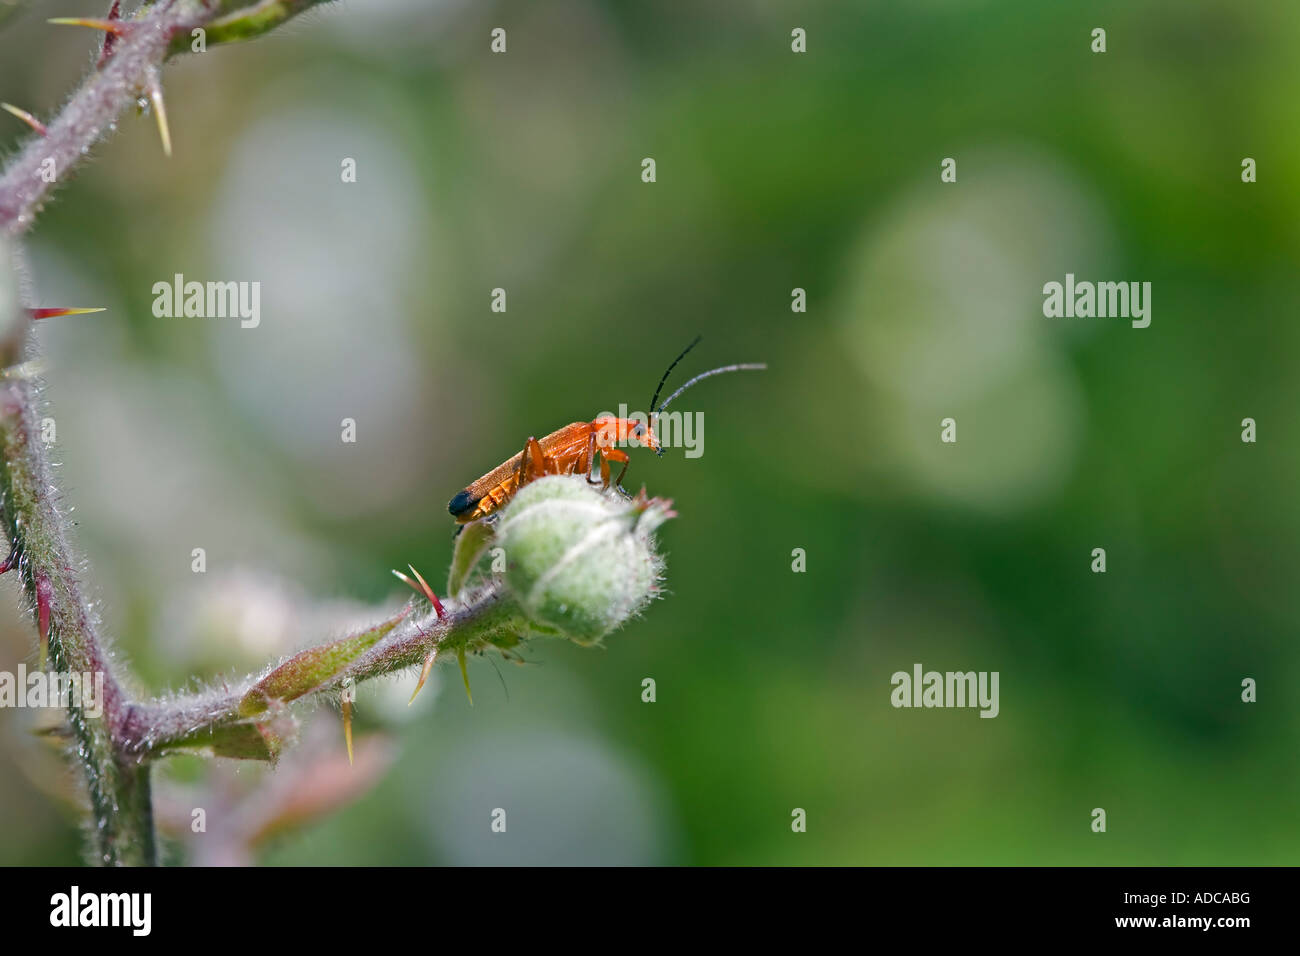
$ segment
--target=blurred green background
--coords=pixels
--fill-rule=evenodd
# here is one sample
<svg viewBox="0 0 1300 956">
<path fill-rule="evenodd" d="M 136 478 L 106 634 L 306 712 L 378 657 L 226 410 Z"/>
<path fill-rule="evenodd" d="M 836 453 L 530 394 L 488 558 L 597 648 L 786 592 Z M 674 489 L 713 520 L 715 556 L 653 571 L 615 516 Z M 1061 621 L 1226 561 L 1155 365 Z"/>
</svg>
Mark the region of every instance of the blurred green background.
<svg viewBox="0 0 1300 956">
<path fill-rule="evenodd" d="M 62 484 L 95 598 L 119 650 L 152 694 L 237 675 L 400 599 L 388 569 L 411 562 L 438 586 L 451 552 L 450 496 L 536 435 L 625 403 L 641 409 L 665 365 L 697 331 L 706 335 L 681 374 L 732 361 L 769 361 L 769 372 L 705 383 L 678 406 L 706 413 L 704 457 L 634 455 L 627 483 L 674 499 L 681 517 L 664 528 L 669 595 L 597 651 L 537 640 L 528 666 L 472 661 L 472 710 L 452 668 L 408 711 L 413 675 L 359 689 L 357 776 L 342 773 L 338 713 L 322 707 L 281 769 L 172 760 L 157 787 L 161 816 L 187 831 L 194 806 L 208 810 L 208 831 L 172 843 L 172 860 L 285 864 L 561 863 L 800 864 L 1295 864 L 1300 844 L 1295 570 L 1300 562 L 1297 269 L 1300 240 L 1299 6 L 1266 2 L 1041 3 L 938 0 L 910 3 L 516 3 L 344 0 L 257 42 L 178 59 L 165 74 L 175 156 L 163 158 L 152 117 L 131 117 L 45 211 L 26 247 L 39 305 L 106 305 L 110 311 L 41 326 Z M 66 771 L 19 711 L 0 712 L 0 863 L 71 863 L 81 857 Z M 0 98 L 50 117 L 93 59 L 96 36 L 43 24 L 44 15 L 102 15 L 104 4 L 70 0 L 8 17 L 0 37 Z M 1081 279 L 1152 282 L 1152 324 L 1043 318 L 1041 285 L 1070 271 Z M 890 675 L 920 662 L 928 669 L 1000 671 L 1001 712 L 892 709 Z M 152 284 L 173 277 L 262 282 L 262 324 L 152 316 Z M 33 632 L 7 581 L 0 670 L 34 658 Z M 294 795 L 323 793 L 322 808 L 294 816 Z M 12 152 L 25 131 L 4 118 L 0 149 Z M 508 53 L 489 54 L 489 30 L 507 29 Z M 939 443 L 940 419 L 958 420 L 958 444 Z M 339 442 L 341 418 L 357 419 L 358 444 Z M 507 835 L 488 832 L 494 807 L 509 812 Z M 1242 678 L 1259 681 L 1259 703 L 1240 702 Z M 808 53 L 790 52 L 791 28 L 807 29 Z M 942 158 L 957 159 L 958 183 L 940 183 Z M 1258 183 L 1241 183 L 1242 157 L 1258 161 Z M 1108 833 L 1090 832 L 1092 808 L 1107 809 Z M 1094 547 L 1107 549 L 1107 574 L 1089 572 Z M 342 159 L 357 160 L 358 183 L 340 183 Z M 1089 51 L 1095 26 L 1107 29 L 1108 53 Z M 1242 418 L 1258 421 L 1259 442 L 1240 441 Z M 508 312 L 489 311 L 494 287 L 507 289 Z M 791 809 L 807 810 L 807 833 L 791 833 Z M 794 287 L 807 289 L 808 312 L 791 313 Z M 657 680 L 657 703 L 641 702 L 642 678 Z M 657 160 L 657 183 L 640 182 L 645 156 Z M 207 573 L 191 573 L 194 547 L 206 548 Z M 792 549 L 806 549 L 807 573 L 792 573 Z"/>
</svg>

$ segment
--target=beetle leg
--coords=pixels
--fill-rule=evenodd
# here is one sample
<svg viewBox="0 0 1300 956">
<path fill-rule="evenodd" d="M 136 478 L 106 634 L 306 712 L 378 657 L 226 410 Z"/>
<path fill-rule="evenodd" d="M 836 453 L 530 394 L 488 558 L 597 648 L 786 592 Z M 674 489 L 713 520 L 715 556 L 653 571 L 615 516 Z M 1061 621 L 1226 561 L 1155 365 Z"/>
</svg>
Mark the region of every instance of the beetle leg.
<svg viewBox="0 0 1300 956">
<path fill-rule="evenodd" d="M 582 466 L 580 470 L 584 473 L 589 484 L 595 485 L 601 483 L 597 480 L 593 481 L 591 475 L 595 465 L 596 449 L 596 437 L 594 429 L 589 437 L 586 450 L 582 460 Z"/>
<path fill-rule="evenodd" d="M 614 487 L 621 487 L 621 483 L 630 463 L 630 459 L 627 453 L 617 448 L 608 448 L 601 451 L 602 460 L 601 465 L 602 484 L 606 488 L 610 488 L 610 461 L 621 462 L 623 466 Z"/>
<path fill-rule="evenodd" d="M 547 459 L 535 437 L 530 436 L 525 443 L 520 459 L 518 487 L 522 487 L 537 478 L 546 474 L 546 467 Z"/>
</svg>

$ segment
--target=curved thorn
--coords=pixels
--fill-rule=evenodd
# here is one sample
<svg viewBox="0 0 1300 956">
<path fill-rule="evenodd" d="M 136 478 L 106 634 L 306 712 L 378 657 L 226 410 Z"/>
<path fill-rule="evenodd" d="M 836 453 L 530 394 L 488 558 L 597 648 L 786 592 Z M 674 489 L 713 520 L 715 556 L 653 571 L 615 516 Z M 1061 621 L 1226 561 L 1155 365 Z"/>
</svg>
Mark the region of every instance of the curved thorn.
<svg viewBox="0 0 1300 956">
<path fill-rule="evenodd" d="M 342 710 L 345 738 L 349 764 L 352 765 L 353 761 L 352 711 L 352 705 L 346 694 L 342 697 Z"/>
<path fill-rule="evenodd" d="M 408 563 L 408 567 L 416 580 L 414 581 L 404 573 L 393 568 L 392 572 L 398 579 L 429 600 L 439 618 L 446 616 L 440 600 L 418 571 L 417 571 Z"/>
<path fill-rule="evenodd" d="M 472 694 L 468 678 L 464 646 L 457 649 L 457 655 L 458 661 L 469 703 L 472 708 L 473 705 Z"/>
<path fill-rule="evenodd" d="M 416 591 L 417 594 L 421 593 L 420 590 L 414 581 L 406 574 L 395 569 L 391 569 L 391 573 L 409 587 Z"/>
<path fill-rule="evenodd" d="M 46 136 L 48 131 L 46 126 L 33 115 L 29 112 L 11 104 L 0 102 L 0 107 L 25 123 L 38 134 L 42 136 Z"/>
<path fill-rule="evenodd" d="M 94 308 L 34 308 L 28 310 L 33 320 L 71 315 L 77 315 L 95 313 L 107 310 L 103 306 Z"/>
<path fill-rule="evenodd" d="M 428 656 L 425 661 L 417 684 L 408 702 L 408 707 L 413 703 L 426 681 L 428 677 L 435 660 L 437 652 L 435 648 Z"/>
<path fill-rule="evenodd" d="M 118 20 L 91 18 L 61 17 L 48 19 L 47 22 L 54 25 L 68 25 L 81 26 L 101 30 L 114 35 L 120 36 L 126 32 L 126 28 L 123 22 Z"/>
<path fill-rule="evenodd" d="M 408 564 L 408 567 L 418 582 L 425 596 L 434 608 L 439 618 L 444 617 L 444 611 L 441 603 L 436 594 L 420 574 L 412 565 Z"/>
<path fill-rule="evenodd" d="M 8 555 L 0 566 L 0 574 L 6 573 L 14 568 L 17 564 L 19 553 L 19 549 L 16 544 L 12 544 L 11 549 Z"/>
<path fill-rule="evenodd" d="M 164 152 L 167 157 L 172 157 L 172 146 L 162 89 L 156 71 L 151 71 L 148 87 L 149 96 L 153 105 Z"/>
</svg>

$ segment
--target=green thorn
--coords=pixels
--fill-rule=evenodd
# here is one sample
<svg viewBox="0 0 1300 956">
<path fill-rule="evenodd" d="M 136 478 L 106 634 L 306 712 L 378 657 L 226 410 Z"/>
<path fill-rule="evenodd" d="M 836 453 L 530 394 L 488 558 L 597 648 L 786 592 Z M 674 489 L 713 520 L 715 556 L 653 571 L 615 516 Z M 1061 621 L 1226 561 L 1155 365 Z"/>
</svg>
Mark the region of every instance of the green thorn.
<svg viewBox="0 0 1300 956">
<path fill-rule="evenodd" d="M 352 707 L 351 703 L 345 693 L 341 702 L 342 713 L 347 753 L 350 767 L 353 763 Z"/>
<path fill-rule="evenodd" d="M 417 684 L 408 702 L 408 707 L 413 703 L 426 681 L 432 667 L 436 659 L 436 647 L 435 650 L 428 655 L 425 661 Z"/>
<path fill-rule="evenodd" d="M 468 678 L 464 646 L 457 649 L 457 658 L 470 705 L 473 706 L 473 699 Z"/>
</svg>

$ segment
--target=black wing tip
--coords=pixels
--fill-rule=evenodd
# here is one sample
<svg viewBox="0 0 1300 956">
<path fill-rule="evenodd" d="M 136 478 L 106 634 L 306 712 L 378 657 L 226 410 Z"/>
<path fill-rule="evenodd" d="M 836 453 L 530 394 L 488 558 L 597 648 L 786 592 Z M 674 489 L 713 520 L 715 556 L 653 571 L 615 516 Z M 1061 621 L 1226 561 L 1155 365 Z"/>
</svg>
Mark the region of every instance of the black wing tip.
<svg viewBox="0 0 1300 956">
<path fill-rule="evenodd" d="M 448 506 L 448 511 L 452 516 L 459 517 L 469 512 L 477 504 L 479 499 L 472 496 L 468 490 L 463 490 L 452 498 Z"/>
</svg>

